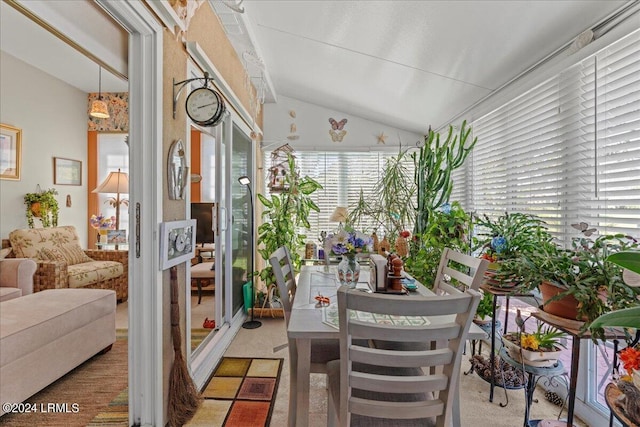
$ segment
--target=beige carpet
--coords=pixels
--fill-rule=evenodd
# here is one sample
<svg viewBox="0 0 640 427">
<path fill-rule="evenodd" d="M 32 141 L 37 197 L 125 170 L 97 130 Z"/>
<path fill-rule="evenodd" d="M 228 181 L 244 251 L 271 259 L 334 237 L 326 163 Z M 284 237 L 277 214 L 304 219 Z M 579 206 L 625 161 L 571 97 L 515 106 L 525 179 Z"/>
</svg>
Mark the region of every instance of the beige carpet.
<svg viewBox="0 0 640 427">
<path fill-rule="evenodd" d="M 71 412 L 71 404 L 77 404 L 77 412 L 62 413 L 58 412 L 40 412 L 17 414 L 6 414 L 0 418 L 0 425 L 10 427 L 29 427 L 36 426 L 59 427 L 84 427 L 117 396 L 121 391 L 127 387 L 128 378 L 127 367 L 128 363 L 126 335 L 118 333 L 116 341 L 110 351 L 104 354 L 95 356 L 27 400 L 28 402 L 46 405 L 50 403 L 67 404 Z M 46 359 L 41 362 L 46 364 Z"/>
</svg>

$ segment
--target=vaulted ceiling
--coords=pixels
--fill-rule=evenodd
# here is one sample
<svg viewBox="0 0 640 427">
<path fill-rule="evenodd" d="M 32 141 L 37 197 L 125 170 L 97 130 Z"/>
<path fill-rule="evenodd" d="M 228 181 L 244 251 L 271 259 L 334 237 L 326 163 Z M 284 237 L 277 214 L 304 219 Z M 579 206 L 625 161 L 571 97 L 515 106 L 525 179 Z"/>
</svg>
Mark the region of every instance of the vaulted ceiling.
<svg viewBox="0 0 640 427">
<path fill-rule="evenodd" d="M 629 2 L 623 1 L 489 1 L 243 1 L 236 0 L 245 11 L 241 15 L 219 2 L 212 2 L 240 56 L 252 49 L 263 61 L 273 93 L 267 95 L 267 102 L 282 95 L 344 112 L 418 133 L 424 133 L 430 125 L 436 128 L 446 125 L 459 114 L 555 51 L 571 44 L 575 38 Z"/>
<path fill-rule="evenodd" d="M 230 39 L 252 75 L 254 84 L 266 87 L 266 102 L 275 102 L 280 95 L 336 110 L 420 134 L 430 126 L 436 129 L 448 124 L 466 110 L 554 52 L 569 55 L 570 49 L 565 50 L 580 34 L 609 17 L 621 8 L 638 1 L 550 0 L 401 1 L 385 0 L 338 1 L 286 0 L 209 0 L 224 26 Z M 85 91 L 97 91 L 97 64 L 64 43 L 2 2 L 2 50 L 7 52 Z M 88 1 L 74 16 L 67 16 L 69 23 L 80 33 L 114 32 L 113 24 L 100 8 Z M 126 74 L 126 33 L 121 29 L 118 37 L 104 37 L 91 41 L 92 50 L 122 74 Z M 103 91 L 127 91 L 127 81 L 103 72 Z M 53 11 L 65 16 L 67 2 L 46 2 Z M 239 3 L 245 13 L 238 13 L 225 5 Z M 44 2 L 25 2 L 31 6 Z"/>
</svg>

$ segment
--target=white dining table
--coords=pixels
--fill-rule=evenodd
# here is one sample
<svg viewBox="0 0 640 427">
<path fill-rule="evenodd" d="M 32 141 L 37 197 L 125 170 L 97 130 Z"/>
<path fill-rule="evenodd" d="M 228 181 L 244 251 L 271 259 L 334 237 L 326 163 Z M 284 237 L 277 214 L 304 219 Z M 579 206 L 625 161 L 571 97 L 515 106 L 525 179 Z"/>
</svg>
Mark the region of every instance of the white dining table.
<svg viewBox="0 0 640 427">
<path fill-rule="evenodd" d="M 336 295 L 339 285 L 336 272 L 336 266 L 330 266 L 328 270 L 326 266 L 311 266 L 307 265 L 302 267 L 297 280 L 297 288 L 292 307 L 288 330 L 288 338 L 296 340 L 297 355 L 292 355 L 290 362 L 289 419 L 289 426 L 305 427 L 309 425 L 310 372 L 311 358 L 310 350 L 312 340 L 323 339 L 339 339 L 339 330 L 332 326 L 323 322 L 322 308 L 317 308 L 315 298 L 319 293 L 324 296 L 329 297 L 332 304 L 337 303 Z M 487 334 L 476 325 L 472 323 L 467 339 L 486 339 Z M 366 287 L 369 275 L 368 268 L 362 266 L 358 287 Z M 429 295 L 434 295 L 432 290 L 418 284 L 416 294 Z M 439 316 L 440 321 L 450 321 L 450 316 Z M 459 416 L 459 410 L 454 408 L 454 417 Z M 459 406 L 458 399 L 454 399 L 454 405 Z M 438 320 L 430 318 L 432 322 Z"/>
</svg>

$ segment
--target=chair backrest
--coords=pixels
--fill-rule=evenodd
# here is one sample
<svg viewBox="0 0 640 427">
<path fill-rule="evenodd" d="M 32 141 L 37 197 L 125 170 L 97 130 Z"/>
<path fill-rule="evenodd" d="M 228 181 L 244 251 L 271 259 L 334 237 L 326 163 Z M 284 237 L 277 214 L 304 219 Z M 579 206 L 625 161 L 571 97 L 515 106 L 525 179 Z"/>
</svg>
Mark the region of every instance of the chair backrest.
<svg viewBox="0 0 640 427">
<path fill-rule="evenodd" d="M 479 292 L 470 289 L 465 292 L 441 296 L 412 296 L 364 293 L 344 286 L 338 290 L 341 358 L 339 418 L 341 425 L 350 425 L 351 415 L 355 414 L 368 417 L 394 419 L 419 419 L 436 417 L 436 425 L 443 426 L 451 422 L 453 400 L 456 395 L 462 352 L 469 328 L 480 298 Z M 425 350 L 409 351 L 371 348 L 357 345 L 357 339 L 370 339 L 401 342 L 426 343 Z M 415 395 L 425 395 L 421 399 Z"/>
<path fill-rule="evenodd" d="M 291 310 L 297 287 L 294 268 L 291 259 L 290 253 L 288 247 L 282 246 L 272 253 L 269 259 L 273 271 L 283 307 L 287 327 L 288 327 Z"/>
<path fill-rule="evenodd" d="M 437 294 L 449 294 L 462 292 L 466 289 L 470 289 L 477 290 L 482 282 L 489 263 L 486 259 L 482 259 L 466 255 L 449 248 L 445 248 L 442 254 L 435 278 L 433 292 Z"/>
</svg>

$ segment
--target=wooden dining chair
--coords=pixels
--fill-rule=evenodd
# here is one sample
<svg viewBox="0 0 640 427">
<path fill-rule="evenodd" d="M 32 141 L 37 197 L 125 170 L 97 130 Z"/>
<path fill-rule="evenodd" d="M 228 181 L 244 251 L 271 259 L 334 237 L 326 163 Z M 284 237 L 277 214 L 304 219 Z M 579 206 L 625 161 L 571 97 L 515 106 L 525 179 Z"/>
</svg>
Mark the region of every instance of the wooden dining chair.
<svg viewBox="0 0 640 427">
<path fill-rule="evenodd" d="M 477 290 L 482 282 L 489 264 L 488 260 L 474 257 L 464 254 L 449 248 L 445 248 L 442 254 L 434 282 L 433 292 L 437 294 L 447 294 L 459 292 L 469 289 Z"/>
<path fill-rule="evenodd" d="M 272 253 L 269 259 L 273 271 L 283 307 L 286 327 L 288 328 L 291 311 L 297 287 L 294 267 L 292 263 L 290 253 L 288 247 L 282 246 Z M 326 365 L 328 361 L 338 359 L 340 355 L 339 341 L 336 339 L 327 339 L 323 340 L 311 340 L 311 366 L 310 368 L 312 373 L 326 373 Z M 297 349 L 295 339 L 288 338 L 288 345 L 290 358 L 297 358 Z"/>
<path fill-rule="evenodd" d="M 454 426 L 452 407 L 457 391 L 463 345 L 480 298 L 479 292 L 471 289 L 461 293 L 439 296 L 411 296 L 366 293 L 343 286 L 338 291 L 341 358 L 328 364 L 328 424 L 344 426 Z M 389 342 L 393 341 L 429 343 L 423 350 L 410 351 L 372 348 L 355 344 L 357 339 L 375 339 Z M 403 316 L 420 316 L 407 318 Z"/>
</svg>

